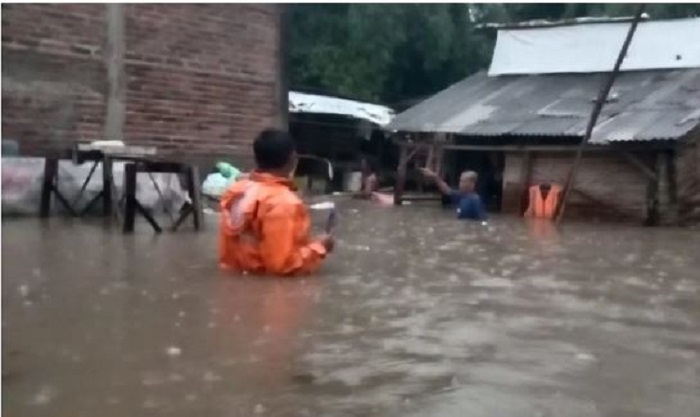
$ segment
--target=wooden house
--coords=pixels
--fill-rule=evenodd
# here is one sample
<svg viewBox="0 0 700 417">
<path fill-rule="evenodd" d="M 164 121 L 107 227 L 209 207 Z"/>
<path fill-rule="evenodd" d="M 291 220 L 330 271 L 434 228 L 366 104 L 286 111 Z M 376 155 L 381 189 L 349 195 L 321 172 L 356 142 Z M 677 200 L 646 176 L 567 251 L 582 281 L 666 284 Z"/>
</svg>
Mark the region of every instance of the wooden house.
<svg viewBox="0 0 700 417">
<path fill-rule="evenodd" d="M 455 84 L 400 114 L 387 127 L 399 146 L 405 163 L 399 165 L 399 179 L 413 168 L 409 156 L 427 154 L 449 180 L 454 181 L 463 169 L 472 169 L 480 174 L 480 192 L 493 211 L 522 214 L 527 204 L 527 189 L 533 184 L 565 182 L 582 138 L 596 97 L 604 78 L 612 68 L 630 24 L 618 20 L 610 22 L 500 28 L 490 68 Z M 590 139 L 586 145 L 566 213 L 573 216 L 655 223 L 674 223 L 697 218 L 700 204 L 700 43 L 688 40 L 700 39 L 700 18 L 640 23 Z M 404 185 L 399 181 L 396 188 L 399 203 Z M 424 164 L 421 159 L 412 164 Z"/>
</svg>

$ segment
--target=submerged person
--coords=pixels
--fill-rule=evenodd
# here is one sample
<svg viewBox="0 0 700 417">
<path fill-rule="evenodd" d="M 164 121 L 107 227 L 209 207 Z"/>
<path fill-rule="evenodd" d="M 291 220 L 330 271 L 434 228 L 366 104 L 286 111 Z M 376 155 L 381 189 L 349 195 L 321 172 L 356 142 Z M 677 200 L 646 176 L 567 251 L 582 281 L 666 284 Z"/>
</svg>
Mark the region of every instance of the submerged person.
<svg viewBox="0 0 700 417">
<path fill-rule="evenodd" d="M 219 253 L 221 267 L 247 273 L 287 276 L 311 273 L 318 269 L 326 255 L 333 250 L 334 242 L 332 236 L 326 234 L 314 239 L 309 236 L 310 218 L 307 209 L 295 192 L 291 177 L 297 162 L 297 156 L 292 138 L 286 132 L 269 129 L 262 132 L 256 139 L 253 146 L 257 169 L 249 173 L 248 177 L 235 182 L 223 195 L 221 201 L 221 221 Z"/>
<path fill-rule="evenodd" d="M 460 176 L 459 185 L 457 190 L 453 189 L 434 172 L 426 168 L 419 169 L 425 177 L 433 181 L 443 195 L 448 196 L 452 204 L 457 207 L 458 219 L 466 219 L 482 221 L 486 220 L 487 215 L 482 200 L 475 190 L 478 177 L 477 173 L 473 171 L 464 171 Z"/>
<path fill-rule="evenodd" d="M 379 186 L 379 181 L 378 183 L 376 164 L 368 158 L 363 158 L 361 161 L 361 190 L 352 197 L 362 199 L 370 199 L 374 193 L 378 190 Z"/>
</svg>

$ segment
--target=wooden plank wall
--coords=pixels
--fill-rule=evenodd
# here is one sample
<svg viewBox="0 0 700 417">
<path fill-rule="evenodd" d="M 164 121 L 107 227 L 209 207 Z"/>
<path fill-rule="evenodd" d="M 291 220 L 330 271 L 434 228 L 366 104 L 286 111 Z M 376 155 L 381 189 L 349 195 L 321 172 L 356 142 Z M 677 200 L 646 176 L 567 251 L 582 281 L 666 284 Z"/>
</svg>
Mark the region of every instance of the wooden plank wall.
<svg viewBox="0 0 700 417">
<path fill-rule="evenodd" d="M 700 222 L 700 128 L 688 140 L 681 143 L 678 148 L 675 161 L 676 167 L 679 216 L 682 222 L 692 221 L 696 222 Z"/>
<path fill-rule="evenodd" d="M 595 218 L 608 220 L 642 222 L 646 217 L 646 203 L 648 179 L 621 156 L 611 152 L 600 152 L 583 156 L 575 188 L 583 193 L 573 193 L 566 213 L 574 218 Z M 572 163 L 573 155 L 567 153 L 533 152 L 529 185 L 544 182 L 553 182 L 563 185 Z M 524 167 L 525 154 L 521 152 L 507 153 L 503 179 L 503 211 L 507 213 L 519 213 L 522 209 L 522 173 L 529 171 Z"/>
</svg>

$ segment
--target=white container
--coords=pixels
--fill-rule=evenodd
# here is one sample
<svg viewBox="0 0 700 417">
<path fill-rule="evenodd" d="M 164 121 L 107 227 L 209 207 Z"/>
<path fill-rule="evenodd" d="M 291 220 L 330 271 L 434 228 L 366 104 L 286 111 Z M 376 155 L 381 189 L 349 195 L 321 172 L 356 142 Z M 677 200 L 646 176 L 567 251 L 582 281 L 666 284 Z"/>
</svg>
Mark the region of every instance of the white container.
<svg viewBox="0 0 700 417">
<path fill-rule="evenodd" d="M 358 171 L 350 172 L 346 173 L 344 180 L 345 183 L 344 186 L 345 191 L 354 192 L 359 192 L 362 187 L 362 173 Z"/>
</svg>

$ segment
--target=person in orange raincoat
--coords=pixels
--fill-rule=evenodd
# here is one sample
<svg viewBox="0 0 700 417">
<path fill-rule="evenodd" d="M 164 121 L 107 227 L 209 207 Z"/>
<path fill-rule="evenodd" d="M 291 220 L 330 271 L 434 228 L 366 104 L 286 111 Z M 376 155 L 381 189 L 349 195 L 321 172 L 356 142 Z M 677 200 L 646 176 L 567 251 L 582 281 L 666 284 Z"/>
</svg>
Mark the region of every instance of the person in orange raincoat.
<svg viewBox="0 0 700 417">
<path fill-rule="evenodd" d="M 254 152 L 257 168 L 245 178 L 234 183 L 223 195 L 221 201 L 221 220 L 219 250 L 220 265 L 225 268 L 254 274 L 284 276 L 308 274 L 317 270 L 325 257 L 333 249 L 334 241 L 331 235 L 323 235 L 315 239 L 309 238 L 310 218 L 306 207 L 297 195 L 291 179 L 297 160 L 293 139 L 285 132 L 269 129 L 262 132 L 254 141 Z"/>
</svg>

